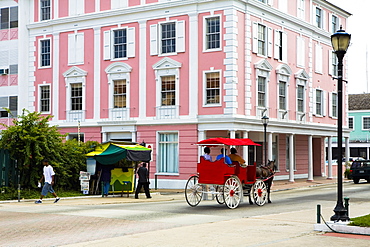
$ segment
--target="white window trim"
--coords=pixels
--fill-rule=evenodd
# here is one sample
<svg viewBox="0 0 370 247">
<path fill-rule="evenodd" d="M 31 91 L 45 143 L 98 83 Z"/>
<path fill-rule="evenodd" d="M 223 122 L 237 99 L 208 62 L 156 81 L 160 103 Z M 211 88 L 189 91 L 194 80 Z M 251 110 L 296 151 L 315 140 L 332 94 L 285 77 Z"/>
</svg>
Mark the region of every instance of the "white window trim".
<svg viewBox="0 0 370 247">
<path fill-rule="evenodd" d="M 170 58 L 166 57 L 161 60 L 152 66 L 155 71 L 156 85 L 156 107 L 162 107 L 161 102 L 161 82 L 162 84 L 161 77 L 164 76 L 175 76 L 175 85 L 176 89 L 175 96 L 175 105 L 178 106 L 180 101 L 179 102 L 180 92 L 179 94 L 180 70 L 182 64 Z M 165 107 L 167 106 L 162 106 Z"/>
<path fill-rule="evenodd" d="M 111 0 L 111 9 L 115 9 L 128 7 L 128 0 Z"/>
<path fill-rule="evenodd" d="M 45 83 L 43 84 L 39 84 L 38 87 L 38 106 L 39 112 L 42 112 L 44 114 L 49 114 L 51 113 L 52 105 L 52 98 L 51 100 L 52 92 L 52 87 L 51 83 Z M 45 87 L 43 86 L 49 86 L 50 93 L 49 102 L 49 111 L 41 111 L 41 87 Z"/>
<path fill-rule="evenodd" d="M 313 23 L 315 27 L 321 29 L 326 30 L 325 23 L 326 23 L 325 20 L 326 20 L 325 17 L 325 12 L 323 8 L 318 5 L 314 5 L 313 8 Z M 320 22 L 321 27 L 318 27 L 316 20 L 316 9 L 320 9 L 321 11 L 321 24 Z"/>
<path fill-rule="evenodd" d="M 329 92 L 329 117 L 335 119 L 337 119 L 338 113 L 338 96 L 336 91 L 332 91 L 334 92 Z M 333 104 L 332 100 L 334 95 L 336 95 L 337 99 L 337 103 L 336 110 L 337 108 L 336 116 L 334 116 L 333 111 Z"/>
<path fill-rule="evenodd" d="M 297 0 L 297 17 L 300 19 L 305 20 L 305 1 L 303 0 Z M 303 1 L 303 7 L 301 4 Z"/>
<path fill-rule="evenodd" d="M 185 20 L 170 20 L 168 21 L 159 22 L 156 24 L 150 25 L 150 55 L 153 56 L 155 55 L 160 56 L 169 56 L 176 55 L 179 53 L 185 52 L 186 48 L 186 40 L 185 33 L 186 25 Z M 175 48 L 175 52 L 169 53 L 162 53 L 161 48 L 162 31 L 161 28 L 162 24 L 166 24 L 167 23 L 175 23 L 175 37 L 176 41 Z"/>
<path fill-rule="evenodd" d="M 257 54 L 257 56 L 268 58 L 266 57 L 272 57 L 273 37 L 273 30 L 270 26 L 269 28 L 268 26 L 258 22 L 253 22 L 252 31 L 252 39 L 253 37 L 252 44 L 252 52 Z M 258 53 L 258 26 L 261 25 L 265 27 L 265 50 L 266 54 L 265 55 Z"/>
<path fill-rule="evenodd" d="M 84 64 L 84 33 L 82 32 L 79 33 L 75 32 L 76 33 L 68 34 L 68 65 L 75 65 Z M 83 47 L 78 47 L 81 46 Z"/>
<path fill-rule="evenodd" d="M 213 15 L 205 16 L 203 18 L 203 52 L 209 52 L 222 51 L 222 44 L 223 38 L 222 40 L 223 35 L 222 30 L 223 32 L 222 19 L 222 15 L 218 14 L 217 15 Z M 207 33 L 207 19 L 211 18 L 215 18 L 213 17 L 219 17 L 220 23 L 220 47 L 218 48 L 212 49 L 208 49 L 206 48 L 207 46 L 206 31 Z"/>
<path fill-rule="evenodd" d="M 277 104 L 278 118 L 281 120 L 288 120 L 290 116 L 289 115 L 289 108 L 290 110 L 289 103 L 289 94 L 290 76 L 292 73 L 290 67 L 285 64 L 281 64 L 276 70 L 277 78 Z M 280 109 L 280 95 L 279 90 L 280 82 L 285 82 L 285 103 L 286 109 Z"/>
<path fill-rule="evenodd" d="M 178 142 L 177 151 L 179 154 L 180 144 L 180 135 L 179 131 L 157 131 L 156 134 L 156 160 L 159 161 L 159 152 L 160 148 L 159 135 L 162 134 L 177 134 L 178 138 Z M 155 175 L 167 175 L 176 176 L 181 175 L 178 173 L 173 173 L 163 172 L 159 172 L 159 164 L 158 164 Z M 180 169 L 180 164 L 178 159 L 178 169 Z"/>
<path fill-rule="evenodd" d="M 50 20 L 54 19 L 53 18 L 53 0 L 50 0 L 50 19 L 46 20 L 41 20 L 42 18 L 41 3 L 41 2 L 42 1 L 38 0 L 39 2 L 38 1 L 39 7 L 39 21 L 42 22 Z"/>
<path fill-rule="evenodd" d="M 83 0 L 73 0 L 68 2 L 69 12 L 69 16 L 76 16 L 81 15 L 85 13 L 85 1 Z"/>
<path fill-rule="evenodd" d="M 217 107 L 222 106 L 222 97 L 223 99 L 222 91 L 223 93 L 222 86 L 222 70 L 214 70 L 210 69 L 212 70 L 203 71 L 203 107 Z M 213 72 L 218 72 L 220 77 L 219 79 L 220 81 L 220 102 L 216 104 L 207 104 L 206 100 L 207 96 L 206 92 L 207 86 L 207 79 L 206 75 L 207 73 L 211 73 Z"/>
<path fill-rule="evenodd" d="M 51 68 L 52 66 L 52 61 L 53 59 L 52 54 L 53 56 L 52 52 L 52 48 L 53 46 L 52 39 L 50 38 L 41 38 L 40 40 L 39 38 L 38 45 L 38 59 L 39 57 L 38 68 L 40 69 Z M 48 66 L 41 66 L 42 62 L 41 49 L 41 42 L 46 40 L 50 40 L 50 65 Z"/>
<path fill-rule="evenodd" d="M 135 27 L 130 27 L 126 26 L 124 27 L 119 27 L 110 29 L 103 32 L 103 58 L 104 60 L 117 61 L 127 60 L 131 58 L 135 57 L 136 36 Z M 113 44 L 114 40 L 114 31 L 121 30 L 126 28 L 127 48 L 126 57 L 118 58 L 114 58 L 114 48 Z"/>
<path fill-rule="evenodd" d="M 296 86 L 296 97 L 295 102 L 296 108 L 295 106 L 296 111 L 296 115 L 297 121 L 302 122 L 307 113 L 307 108 L 306 103 L 307 105 L 307 97 L 306 99 L 307 92 L 306 94 L 309 76 L 302 68 L 298 73 L 295 74 Z M 297 99 L 299 98 L 297 96 L 298 92 L 298 86 L 303 86 L 304 89 L 303 94 L 303 112 L 299 112 L 298 109 Z"/>
<path fill-rule="evenodd" d="M 73 112 L 81 112 L 82 114 L 82 119 L 80 120 L 84 120 L 85 118 L 84 114 L 86 109 L 86 80 L 87 72 L 75 66 L 73 66 L 73 67 L 66 71 L 63 75 L 65 77 L 66 91 L 66 111 L 67 113 L 71 111 L 71 84 L 76 83 L 82 83 L 82 110 L 78 110 Z M 68 121 L 68 114 L 66 114 L 66 117 Z"/>
<path fill-rule="evenodd" d="M 314 95 L 313 100 L 314 106 L 313 110 L 314 114 L 313 115 L 317 117 L 325 117 L 326 115 L 326 93 L 323 89 L 319 88 L 314 88 Z M 321 91 L 321 114 L 318 114 L 316 111 L 316 92 L 317 90 Z"/>
<path fill-rule="evenodd" d="M 368 131 L 370 128 L 368 129 L 364 129 L 364 118 L 369 118 L 370 120 L 370 116 L 362 116 L 361 129 L 363 131 Z M 369 125 L 370 127 L 370 124 Z"/>
<path fill-rule="evenodd" d="M 109 95 L 109 103 L 108 105 L 109 109 L 113 109 L 114 105 L 113 106 L 114 100 L 113 94 L 114 90 L 114 81 L 119 80 L 126 80 L 126 109 L 130 109 L 130 77 L 132 69 L 133 68 L 129 65 L 125 63 L 120 62 L 116 62 L 109 65 L 105 70 L 105 71 L 107 75 L 109 91 L 108 93 Z"/>
<path fill-rule="evenodd" d="M 266 78 L 265 93 L 266 97 L 265 102 L 265 107 L 262 107 L 258 106 L 258 86 L 257 86 L 255 90 L 256 96 L 255 102 L 256 106 L 256 118 L 260 118 L 265 114 L 269 115 L 269 98 L 269 90 L 270 74 L 273 68 L 270 64 L 266 59 L 262 59 L 262 60 L 255 64 L 256 73 L 255 82 L 256 80 L 256 85 L 258 85 L 258 79 L 260 77 L 264 77 Z"/>
</svg>

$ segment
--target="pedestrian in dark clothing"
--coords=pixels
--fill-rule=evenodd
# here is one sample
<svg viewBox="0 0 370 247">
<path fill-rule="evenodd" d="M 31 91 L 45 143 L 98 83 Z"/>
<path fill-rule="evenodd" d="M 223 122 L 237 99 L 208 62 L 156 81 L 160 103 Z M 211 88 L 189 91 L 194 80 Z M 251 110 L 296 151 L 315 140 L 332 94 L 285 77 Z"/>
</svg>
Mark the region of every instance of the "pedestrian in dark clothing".
<svg viewBox="0 0 370 247">
<path fill-rule="evenodd" d="M 138 184 L 135 193 L 135 199 L 138 199 L 138 195 L 142 187 L 144 187 L 144 190 L 147 198 L 151 198 L 149 190 L 149 173 L 147 168 L 146 167 L 146 163 L 142 163 L 142 166 L 138 169 L 137 173 L 139 177 L 138 182 Z"/>
<path fill-rule="evenodd" d="M 112 166 L 108 165 L 102 165 L 101 170 L 101 181 L 103 184 L 103 196 L 107 197 L 108 195 L 109 190 L 110 186 L 111 176 L 111 171 L 113 168 Z"/>
</svg>

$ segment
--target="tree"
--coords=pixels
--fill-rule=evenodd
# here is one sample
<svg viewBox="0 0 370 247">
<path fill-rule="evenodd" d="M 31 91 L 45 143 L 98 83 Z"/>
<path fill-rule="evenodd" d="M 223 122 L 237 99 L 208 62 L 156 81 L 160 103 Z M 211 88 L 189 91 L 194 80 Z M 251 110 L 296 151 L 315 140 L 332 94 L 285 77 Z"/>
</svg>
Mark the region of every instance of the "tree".
<svg viewBox="0 0 370 247">
<path fill-rule="evenodd" d="M 80 170 L 85 170 L 86 165 L 85 153 L 87 153 L 89 148 L 88 145 L 97 145 L 97 142 L 91 142 L 80 145 L 75 141 L 64 141 L 66 135 L 62 135 L 58 130 L 57 126 L 50 126 L 49 121 L 53 116 L 43 116 L 37 112 L 30 112 L 24 109 L 21 115 L 13 120 L 13 124 L 8 126 L 1 124 L 7 128 L 1 132 L 0 148 L 9 150 L 10 156 L 17 161 L 21 179 L 20 183 L 23 188 L 35 188 L 38 181 L 42 174 L 42 159 L 47 158 L 50 163 L 55 168 L 57 184 L 67 189 L 76 189 L 76 185 L 79 186 L 78 176 Z"/>
</svg>

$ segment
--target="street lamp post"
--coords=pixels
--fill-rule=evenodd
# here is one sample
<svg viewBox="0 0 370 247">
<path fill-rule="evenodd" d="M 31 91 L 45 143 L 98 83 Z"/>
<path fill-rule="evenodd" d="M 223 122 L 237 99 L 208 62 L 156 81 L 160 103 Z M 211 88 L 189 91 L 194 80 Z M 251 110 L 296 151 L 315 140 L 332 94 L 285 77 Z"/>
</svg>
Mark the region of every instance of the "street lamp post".
<svg viewBox="0 0 370 247">
<path fill-rule="evenodd" d="M 262 122 L 264 127 L 264 161 L 266 165 L 267 163 L 267 148 L 266 137 L 266 133 L 267 125 L 269 121 L 269 116 L 268 118 L 265 114 L 261 119 Z"/>
<path fill-rule="evenodd" d="M 342 98 L 343 84 L 343 59 L 349 46 L 351 35 L 345 32 L 341 27 L 338 31 L 331 36 L 331 41 L 333 49 L 337 56 L 338 60 L 338 80 L 337 91 L 338 103 L 337 138 L 337 158 L 338 162 L 337 169 L 337 203 L 334 209 L 335 214 L 331 218 L 332 221 L 348 221 L 349 219 L 347 212 L 343 204 L 343 189 L 342 182 L 343 184 L 342 171 L 342 121 L 343 113 L 342 106 L 343 102 Z"/>
</svg>

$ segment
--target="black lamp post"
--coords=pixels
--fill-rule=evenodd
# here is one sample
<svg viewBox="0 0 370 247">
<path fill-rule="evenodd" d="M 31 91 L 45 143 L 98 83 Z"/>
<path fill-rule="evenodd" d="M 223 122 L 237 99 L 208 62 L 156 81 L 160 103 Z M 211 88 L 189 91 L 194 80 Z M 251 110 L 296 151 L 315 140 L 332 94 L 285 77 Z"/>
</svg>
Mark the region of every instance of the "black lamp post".
<svg viewBox="0 0 370 247">
<path fill-rule="evenodd" d="M 269 116 L 268 118 L 265 114 L 261 119 L 262 122 L 264 126 L 264 161 L 266 165 L 267 163 L 267 148 L 266 137 L 266 133 L 267 125 L 269 121 Z"/>
<path fill-rule="evenodd" d="M 351 35 L 345 32 L 341 27 L 338 31 L 331 36 L 331 41 L 333 49 L 337 56 L 338 60 L 338 84 L 337 88 L 338 106 L 337 137 L 337 158 L 338 162 L 337 169 L 337 203 L 334 209 L 335 214 L 331 218 L 332 221 L 348 221 L 349 219 L 347 212 L 343 204 L 343 199 L 342 172 L 342 118 L 343 114 L 342 107 L 343 75 L 343 59 L 348 48 L 350 41 Z"/>
</svg>

